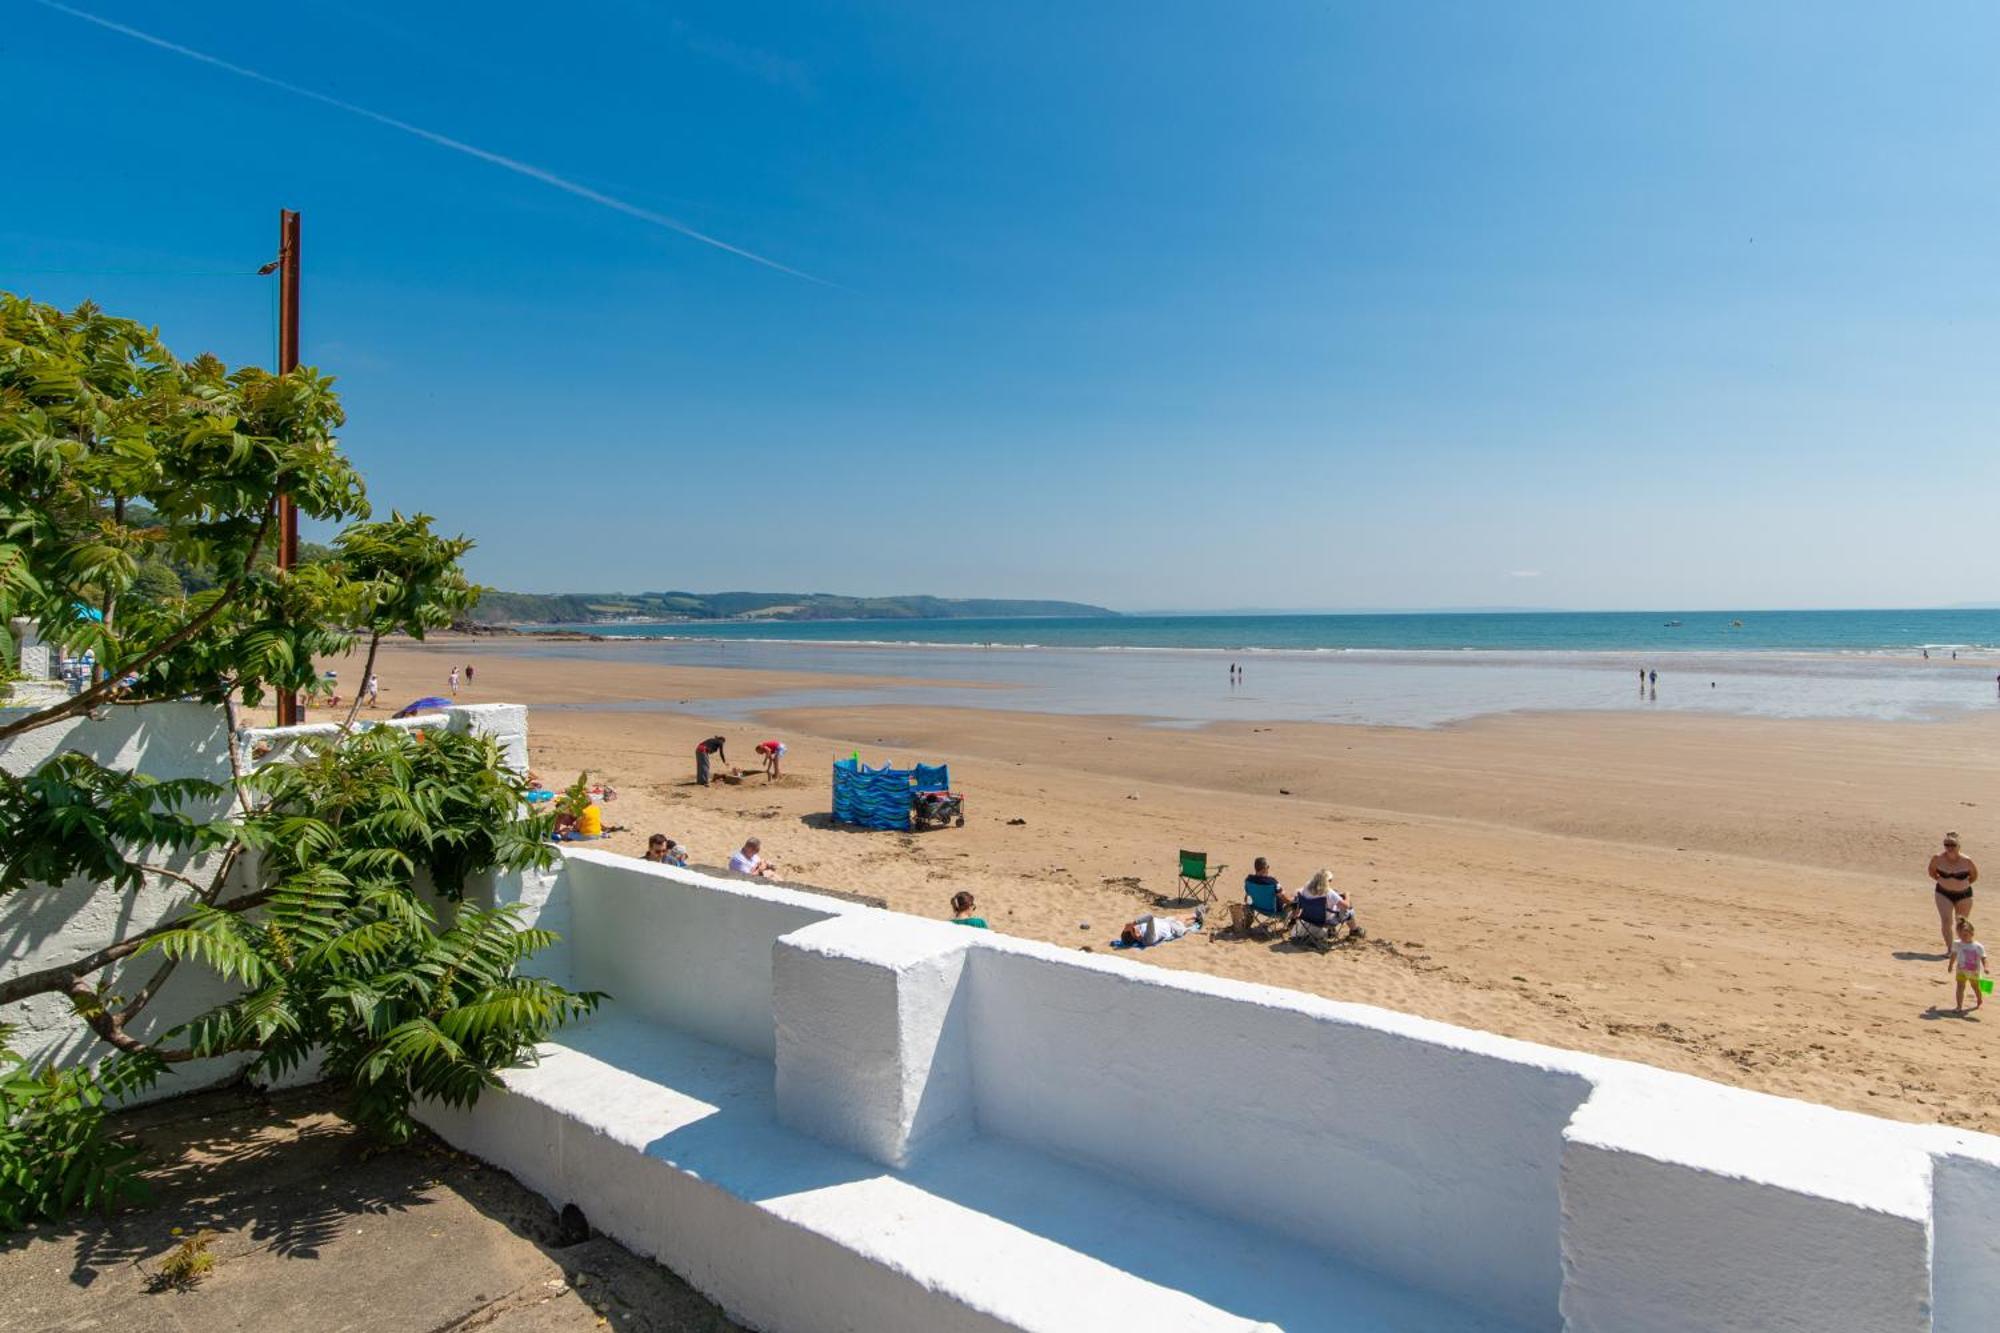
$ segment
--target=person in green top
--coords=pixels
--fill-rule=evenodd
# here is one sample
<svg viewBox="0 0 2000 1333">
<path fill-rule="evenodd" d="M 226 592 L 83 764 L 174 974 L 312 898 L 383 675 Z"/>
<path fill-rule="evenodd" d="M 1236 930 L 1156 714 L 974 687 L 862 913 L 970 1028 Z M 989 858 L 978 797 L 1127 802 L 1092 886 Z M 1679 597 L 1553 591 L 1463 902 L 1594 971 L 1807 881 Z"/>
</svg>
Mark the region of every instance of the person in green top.
<svg viewBox="0 0 2000 1333">
<path fill-rule="evenodd" d="M 953 912 L 952 923 L 975 928 L 988 929 L 988 922 L 982 917 L 972 915 L 975 909 L 975 900 L 972 892 L 960 891 L 951 898 L 951 908 Z"/>
</svg>

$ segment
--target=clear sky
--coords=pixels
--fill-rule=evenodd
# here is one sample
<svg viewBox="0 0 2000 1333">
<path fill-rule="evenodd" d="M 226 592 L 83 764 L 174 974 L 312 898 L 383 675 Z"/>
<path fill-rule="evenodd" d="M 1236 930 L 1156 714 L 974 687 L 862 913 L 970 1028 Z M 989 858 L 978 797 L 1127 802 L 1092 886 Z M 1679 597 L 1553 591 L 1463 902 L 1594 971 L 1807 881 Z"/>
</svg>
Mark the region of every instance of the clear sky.
<svg viewBox="0 0 2000 1333">
<path fill-rule="evenodd" d="M 9 92 L 0 285 L 66 305 L 85 297 L 158 323 L 178 353 L 271 360 L 273 283 L 246 275 L 272 255 L 280 206 L 305 214 L 305 359 L 339 376 L 351 420 L 344 438 L 382 508 L 422 509 L 479 539 L 474 575 L 519 590 L 749 589 L 1070 597 L 1127 608 L 1531 605 L 1581 607 L 1928 605 L 2000 598 L 1989 526 L 2000 470 L 1996 318 L 2000 10 L 1991 5 L 1322 3 L 704 4 L 145 3 L 67 0 L 86 12 L 276 81 L 262 82 L 31 0 L 0 0 L 0 66 Z"/>
</svg>

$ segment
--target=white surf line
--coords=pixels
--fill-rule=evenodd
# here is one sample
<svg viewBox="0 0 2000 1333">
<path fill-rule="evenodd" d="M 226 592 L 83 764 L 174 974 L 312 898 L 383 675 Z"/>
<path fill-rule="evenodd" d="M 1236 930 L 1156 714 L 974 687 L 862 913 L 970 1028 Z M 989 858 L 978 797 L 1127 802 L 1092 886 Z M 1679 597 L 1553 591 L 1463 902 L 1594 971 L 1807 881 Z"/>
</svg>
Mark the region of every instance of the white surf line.
<svg viewBox="0 0 2000 1333">
<path fill-rule="evenodd" d="M 481 148 L 376 111 L 259 72 L 54 0 L 33 0 L 37 4 L 104 29 L 255 82 L 340 110 L 498 167 L 789 276 L 827 287 L 841 288 L 839 284 L 792 267 L 700 231 L 670 217 L 587 187 L 545 169 Z"/>
</svg>

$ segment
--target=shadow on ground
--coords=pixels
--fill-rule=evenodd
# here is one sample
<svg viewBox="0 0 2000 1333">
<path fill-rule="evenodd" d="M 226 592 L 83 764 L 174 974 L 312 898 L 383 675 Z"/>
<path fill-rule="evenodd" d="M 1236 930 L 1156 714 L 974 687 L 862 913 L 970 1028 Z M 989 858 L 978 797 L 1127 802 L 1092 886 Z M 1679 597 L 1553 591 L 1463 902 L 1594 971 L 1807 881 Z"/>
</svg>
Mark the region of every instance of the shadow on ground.
<svg viewBox="0 0 2000 1333">
<path fill-rule="evenodd" d="M 234 1090 L 196 1095 L 125 1114 L 120 1128 L 147 1151 L 154 1196 L 149 1205 L 33 1228 L 0 1241 L 0 1331 L 111 1327 L 143 1333 L 199 1327 L 207 1330 L 486 1329 L 501 1333 L 617 1329 L 664 1333 L 717 1333 L 737 1327 L 670 1272 L 567 1220 L 508 1176 L 428 1138 L 400 1147 L 383 1147 L 341 1117 L 329 1092 L 315 1088 L 268 1097 Z M 214 1270 L 190 1288 L 163 1283 L 158 1263 L 174 1246 L 206 1229 Z"/>
</svg>

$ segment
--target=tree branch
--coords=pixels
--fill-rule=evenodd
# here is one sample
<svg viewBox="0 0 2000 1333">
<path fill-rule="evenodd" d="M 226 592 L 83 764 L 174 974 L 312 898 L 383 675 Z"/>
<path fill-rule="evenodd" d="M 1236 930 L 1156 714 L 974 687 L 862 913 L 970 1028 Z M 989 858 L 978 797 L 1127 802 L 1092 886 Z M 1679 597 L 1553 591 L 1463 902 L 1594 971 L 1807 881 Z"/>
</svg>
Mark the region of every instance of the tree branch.
<svg viewBox="0 0 2000 1333">
<path fill-rule="evenodd" d="M 206 892 L 209 886 L 201 884 L 186 874 L 163 867 L 145 863 L 134 862 L 132 867 L 143 872 L 174 880 L 201 893 Z"/>
<path fill-rule="evenodd" d="M 170 1063 L 183 1061 L 193 1058 L 192 1050 L 162 1051 L 154 1049 L 125 1031 L 122 1017 L 104 1007 L 95 989 L 79 979 L 67 988 L 75 1010 L 97 1036 L 121 1052 L 134 1055 L 151 1054 L 154 1058 Z"/>
<path fill-rule="evenodd" d="M 232 783 L 239 806 L 246 818 L 252 813 L 246 775 L 237 743 L 240 730 L 240 715 L 235 701 L 234 682 L 228 682 L 223 694 L 223 702 L 227 732 L 227 752 L 232 775 Z"/>
<path fill-rule="evenodd" d="M 10 1004 L 33 995 L 72 990 L 75 982 L 137 952 L 152 938 L 184 927 L 187 923 L 184 916 L 160 924 L 129 938 L 105 947 L 72 962 L 19 975 L 0 982 L 0 1005 Z M 262 905 L 271 898 L 271 890 L 262 890 L 219 905 L 222 911 L 241 912 Z"/>
<path fill-rule="evenodd" d="M 0 740 L 88 712 L 100 704 L 113 700 L 120 692 L 118 681 L 129 675 L 141 672 L 207 628 L 233 600 L 250 576 L 270 525 L 268 511 L 260 526 L 244 570 L 229 582 L 213 604 L 173 634 L 153 646 L 132 663 L 121 665 L 116 676 L 109 675 L 101 682 L 63 702 L 0 726 Z"/>
<path fill-rule="evenodd" d="M 371 631 L 371 639 L 362 676 L 354 695 L 348 715 L 341 728 L 343 734 L 349 731 L 354 724 L 368 681 L 373 678 L 378 646 L 382 638 L 381 631 Z"/>
<path fill-rule="evenodd" d="M 120 1020 L 128 1020 L 141 1011 L 156 996 L 182 960 L 175 957 L 165 958 L 148 980 L 120 1009 Z M 231 844 L 208 886 L 200 890 L 197 902 L 205 906 L 213 906 L 242 852 L 244 844 L 237 842 Z"/>
</svg>

